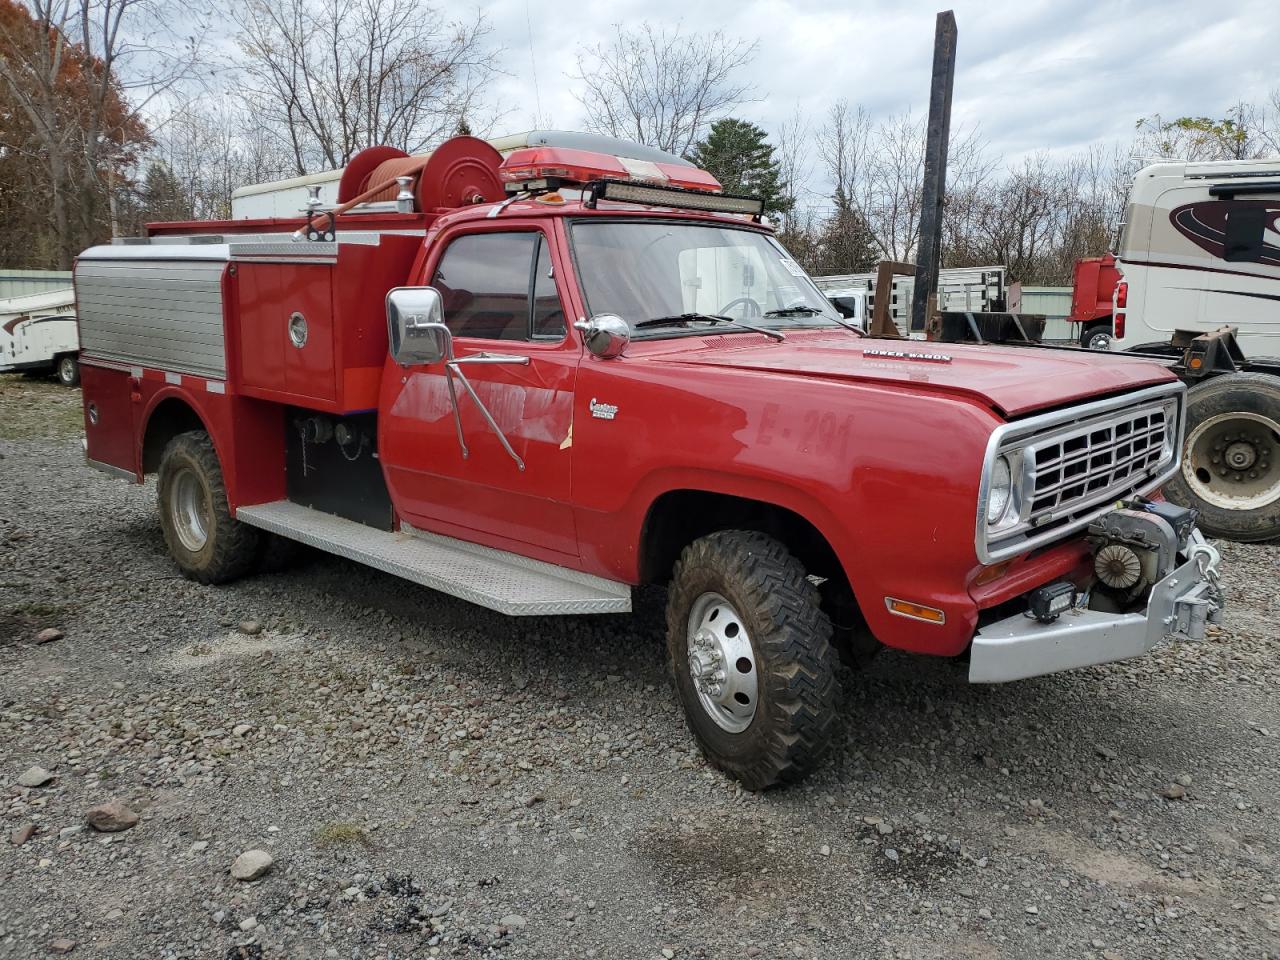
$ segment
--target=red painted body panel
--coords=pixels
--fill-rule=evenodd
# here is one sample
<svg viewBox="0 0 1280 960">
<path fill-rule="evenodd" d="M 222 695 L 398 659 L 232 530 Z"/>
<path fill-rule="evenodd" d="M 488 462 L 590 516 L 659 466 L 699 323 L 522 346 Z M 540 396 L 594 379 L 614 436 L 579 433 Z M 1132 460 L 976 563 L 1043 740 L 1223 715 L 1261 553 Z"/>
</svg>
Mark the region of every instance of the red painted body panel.
<svg viewBox="0 0 1280 960">
<path fill-rule="evenodd" d="M 571 493 L 573 390 L 583 348 L 575 337 L 566 336 L 561 344 L 455 337 L 454 350 L 459 359 L 482 352 L 528 356 L 529 364 L 465 365 L 466 375 L 525 464 L 523 472 L 510 457 L 459 384 L 457 390 L 469 458 L 461 457 L 444 368 L 440 365 L 403 369 L 387 357 L 380 403 L 379 434 L 380 457 L 397 512 L 415 526 L 440 530 L 439 524 L 486 533 L 519 544 L 537 544 L 559 556 L 560 563 L 578 554 Z M 435 236 L 427 258 L 419 267 L 416 283 L 433 276 L 441 254 L 460 230 L 445 229 Z M 543 235 L 551 244 L 555 277 L 563 278 L 568 267 L 555 221 L 545 221 Z M 536 220 L 504 218 L 481 225 L 476 229 L 508 231 L 539 230 Z M 561 280 L 558 284 L 566 317 L 573 316 Z"/>
<path fill-rule="evenodd" d="M 1109 253 L 1099 258 L 1087 258 L 1076 261 L 1074 271 L 1071 315 L 1067 317 L 1068 322 L 1088 323 L 1111 316 L 1113 308 L 1112 300 L 1115 287 L 1120 279 L 1115 256 Z"/>
<path fill-rule="evenodd" d="M 134 415 L 135 404 L 130 375 L 126 368 L 99 366 L 90 362 L 81 362 L 81 387 L 85 413 L 86 455 L 90 460 L 118 467 L 138 475 Z M 96 425 L 89 414 L 91 408 L 97 413 Z"/>
<path fill-rule="evenodd" d="M 131 472 L 140 483 L 143 475 L 142 457 L 147 429 L 157 408 L 168 399 L 177 400 L 193 410 L 208 431 L 222 463 L 229 502 L 233 505 L 269 502 L 285 497 L 284 427 L 282 406 L 235 394 L 228 384 L 186 375 L 177 376 L 153 369 L 143 369 L 138 377 L 125 365 L 83 357 L 84 405 L 97 404 L 100 421 L 95 425 L 85 421 L 88 458 Z M 128 429 L 128 443 L 120 439 Z M 127 398 L 127 411 L 120 398 Z"/>
<path fill-rule="evenodd" d="M 645 524 L 655 500 L 670 491 L 712 491 L 780 506 L 805 518 L 827 538 L 847 574 L 872 630 L 882 643 L 945 656 L 961 652 L 972 638 L 979 612 L 1059 577 L 1078 575 L 1087 552 L 1080 538 L 1013 561 L 991 583 L 981 583 L 974 542 L 978 488 L 987 438 L 1004 419 L 1172 379 L 1158 363 L 1099 355 L 913 343 L 912 351 L 947 355 L 941 363 L 873 355 L 902 343 L 872 341 L 840 329 L 793 332 L 784 344 L 746 333 L 634 341 L 623 357 L 605 362 L 585 353 L 580 334 L 571 328 L 562 343 L 456 340 L 458 357 L 482 350 L 529 355 L 529 365 L 472 365 L 464 369 L 527 465 L 519 472 L 464 393 L 458 393 L 470 458 L 461 455 L 440 367 L 403 369 L 387 358 L 382 302 L 389 286 L 425 283 L 447 241 L 464 232 L 539 228 L 549 236 L 562 306 L 570 322 L 586 314 L 568 241 L 569 218 L 600 216 L 710 221 L 763 231 L 740 219 L 602 203 L 598 210 L 520 201 L 501 208 L 478 206 L 435 217 L 427 237 L 394 246 L 394 255 L 361 260 L 360 248 L 336 267 L 288 264 L 242 270 L 229 297 L 228 369 L 234 372 L 223 394 L 202 392 L 195 377 L 174 386 L 145 377 L 134 388 L 129 469 L 136 471 L 148 413 L 167 396 L 183 396 L 207 423 L 224 464 L 232 505 L 279 499 L 284 495 L 283 403 L 350 411 L 353 396 L 377 397 L 381 459 L 397 514 L 416 526 L 629 582 L 640 582 Z M 300 308 L 330 351 L 291 357 L 286 318 Z M 947 622 L 936 626 L 891 615 L 885 596 L 941 608 Z M 116 412 L 123 382 L 105 371 L 86 375 L 86 397 L 109 392 Z M 119 424 L 91 436 L 90 446 L 121 466 Z M 614 420 L 593 417 L 592 400 L 618 407 Z M 152 232 L 180 232 L 174 224 Z"/>
<path fill-rule="evenodd" d="M 383 235 L 380 244 L 342 244 L 336 263 L 294 263 L 238 262 L 229 269 L 226 302 L 232 305 L 228 326 L 228 348 L 239 356 L 238 384 L 247 393 L 260 399 L 337 413 L 371 410 L 377 406 L 383 365 L 388 352 L 384 304 L 386 291 L 404 283 L 422 245 L 419 237 Z M 295 312 L 306 318 L 307 339 L 300 348 L 290 340 L 289 322 Z"/>
</svg>

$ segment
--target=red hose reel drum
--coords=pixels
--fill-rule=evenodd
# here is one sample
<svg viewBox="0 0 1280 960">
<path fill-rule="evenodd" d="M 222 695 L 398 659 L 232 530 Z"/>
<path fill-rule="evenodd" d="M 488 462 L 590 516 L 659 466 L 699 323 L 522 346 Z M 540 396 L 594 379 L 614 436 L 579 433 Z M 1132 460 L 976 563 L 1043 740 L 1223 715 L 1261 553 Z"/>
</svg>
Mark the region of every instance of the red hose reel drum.
<svg viewBox="0 0 1280 960">
<path fill-rule="evenodd" d="M 394 201 L 399 191 L 394 177 L 405 175 L 414 177 L 413 191 L 418 212 L 431 212 L 442 208 L 451 209 L 467 205 L 501 200 L 506 195 L 498 172 L 502 156 L 485 141 L 470 136 L 461 136 L 450 139 L 428 155 L 412 156 L 397 148 L 382 146 L 367 148 L 356 155 L 346 167 L 339 183 L 338 199 L 339 205 L 386 181 L 392 184 L 366 202 Z"/>
</svg>

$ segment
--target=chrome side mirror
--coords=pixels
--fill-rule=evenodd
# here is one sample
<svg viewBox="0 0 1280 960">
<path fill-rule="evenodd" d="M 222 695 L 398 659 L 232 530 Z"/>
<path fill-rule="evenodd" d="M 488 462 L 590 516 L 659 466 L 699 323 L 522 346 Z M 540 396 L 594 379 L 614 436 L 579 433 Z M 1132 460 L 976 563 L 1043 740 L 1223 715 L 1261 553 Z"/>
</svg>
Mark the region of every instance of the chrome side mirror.
<svg viewBox="0 0 1280 960">
<path fill-rule="evenodd" d="M 601 359 L 612 359 L 618 357 L 626 350 L 631 338 L 630 328 L 627 322 L 615 314 L 599 314 L 588 320 L 575 322 L 573 327 L 583 333 L 586 346 L 593 355 Z"/>
<path fill-rule="evenodd" d="M 442 299 L 438 291 L 430 287 L 399 287 L 389 291 L 386 298 L 386 307 L 390 353 L 395 361 L 402 366 L 438 363 L 450 355 L 449 332 L 444 323 Z"/>
</svg>

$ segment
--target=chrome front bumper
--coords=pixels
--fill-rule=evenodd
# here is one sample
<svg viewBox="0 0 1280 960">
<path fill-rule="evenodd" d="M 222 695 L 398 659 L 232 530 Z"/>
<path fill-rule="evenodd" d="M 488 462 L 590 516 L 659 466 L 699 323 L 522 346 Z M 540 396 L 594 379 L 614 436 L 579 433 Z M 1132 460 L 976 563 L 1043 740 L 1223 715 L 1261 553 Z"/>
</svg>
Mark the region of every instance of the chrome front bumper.
<svg viewBox="0 0 1280 960">
<path fill-rule="evenodd" d="M 1152 587 L 1145 611 L 1121 614 L 1074 608 L 1047 625 L 1023 613 L 982 627 L 972 642 L 969 678 L 972 683 L 999 683 L 1140 656 L 1168 638 L 1202 639 L 1208 622 L 1220 622 L 1223 604 L 1217 581 L 1218 552 L 1195 530 L 1184 554 L 1179 555 L 1179 566 Z"/>
</svg>

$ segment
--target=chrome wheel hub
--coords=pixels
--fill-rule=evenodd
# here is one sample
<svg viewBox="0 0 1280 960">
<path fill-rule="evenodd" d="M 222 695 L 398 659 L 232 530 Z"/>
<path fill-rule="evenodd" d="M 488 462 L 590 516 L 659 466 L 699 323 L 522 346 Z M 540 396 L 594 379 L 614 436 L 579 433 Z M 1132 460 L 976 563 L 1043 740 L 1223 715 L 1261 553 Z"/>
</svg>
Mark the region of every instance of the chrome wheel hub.
<svg viewBox="0 0 1280 960">
<path fill-rule="evenodd" d="M 170 515 L 174 529 L 183 547 L 192 552 L 199 552 L 208 541 L 209 519 L 208 503 L 203 484 L 199 476 L 192 469 L 184 468 L 174 477 L 170 506 Z"/>
<path fill-rule="evenodd" d="M 730 733 L 742 733 L 755 717 L 758 691 L 756 659 L 748 634 L 740 616 L 730 602 L 718 593 L 708 592 L 697 598 L 690 611 L 687 636 L 688 666 L 690 677 L 702 708 L 717 725 Z"/>
</svg>

